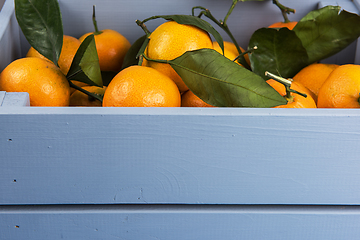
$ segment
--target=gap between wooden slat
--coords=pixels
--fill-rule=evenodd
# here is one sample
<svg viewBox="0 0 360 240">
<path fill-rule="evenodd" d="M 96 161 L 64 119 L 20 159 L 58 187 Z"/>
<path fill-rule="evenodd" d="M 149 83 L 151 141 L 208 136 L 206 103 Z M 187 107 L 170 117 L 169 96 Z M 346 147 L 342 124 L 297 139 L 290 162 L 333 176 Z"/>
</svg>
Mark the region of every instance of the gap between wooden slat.
<svg viewBox="0 0 360 240">
<path fill-rule="evenodd" d="M 39 213 L 52 212 L 50 213 L 59 212 L 63 213 L 70 212 L 68 213 L 77 212 L 89 212 L 93 213 L 100 212 L 102 213 L 107 212 L 111 213 L 120 212 L 144 212 L 142 213 L 150 212 L 166 212 L 170 213 L 175 212 L 180 212 L 184 213 L 189 212 L 206 213 L 210 212 L 217 213 L 249 213 L 247 212 L 256 213 L 306 213 L 329 214 L 330 212 L 342 214 L 347 213 L 360 214 L 360 205 L 231 205 L 193 204 L 63 204 L 59 205 L 56 204 L 52 205 L 0 205 L 0 214 L 21 212 L 32 213 L 36 212 Z"/>
</svg>

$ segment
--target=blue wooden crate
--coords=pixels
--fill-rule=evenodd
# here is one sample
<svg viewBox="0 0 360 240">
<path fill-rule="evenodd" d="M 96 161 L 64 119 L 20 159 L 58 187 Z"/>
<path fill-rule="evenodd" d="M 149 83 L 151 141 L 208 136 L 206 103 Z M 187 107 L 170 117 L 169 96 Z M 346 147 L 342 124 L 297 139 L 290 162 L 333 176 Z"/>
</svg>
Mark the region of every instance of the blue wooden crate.
<svg viewBox="0 0 360 240">
<path fill-rule="evenodd" d="M 29 95 L 27 92 L 20 92 L 22 93 L 16 92 L 10 92 L 0 91 L 0 106 L 3 107 L 17 107 L 30 106 L 30 102 Z"/>
<path fill-rule="evenodd" d="M 0 239 L 167 239 L 325 239 L 358 239 L 360 235 L 360 147 L 360 113 L 355 109 L 274 109 L 230 108 L 140 108 L 9 107 L 0 107 Z M 92 5 L 97 4 L 98 23 L 125 33 L 132 42 L 143 32 L 135 26 L 134 20 L 159 14 L 190 13 L 192 6 L 201 5 L 209 8 L 221 19 L 232 2 L 203 0 L 187 1 L 82 1 L 60 0 L 63 16 L 65 34 L 77 36 L 92 29 L 91 15 Z M 282 19 L 271 15 L 279 11 L 270 1 L 239 3 L 229 21 L 230 28 L 239 28 L 235 36 L 245 45 L 253 29 Z M 14 59 L 23 55 L 29 47 L 18 28 L 13 10 L 13 2 L 8 0 L 0 14 L 0 34 L 1 68 Z M 318 1 L 286 1 L 282 4 L 296 8 L 297 12 L 291 19 L 299 19 L 307 12 L 318 7 Z M 356 61 L 356 42 L 346 50 L 352 54 L 340 53 L 332 59 L 338 62 Z M 356 1 L 337 1 L 345 8 L 356 12 Z M 256 12 L 263 13 L 255 19 Z"/>
</svg>

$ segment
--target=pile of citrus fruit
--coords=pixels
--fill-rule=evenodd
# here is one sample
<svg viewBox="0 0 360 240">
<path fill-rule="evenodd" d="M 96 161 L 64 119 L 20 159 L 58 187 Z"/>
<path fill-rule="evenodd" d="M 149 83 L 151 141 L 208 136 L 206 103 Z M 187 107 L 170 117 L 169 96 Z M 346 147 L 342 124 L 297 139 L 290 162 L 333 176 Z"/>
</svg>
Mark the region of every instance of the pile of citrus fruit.
<svg viewBox="0 0 360 240">
<path fill-rule="evenodd" d="M 25 57 L 12 61 L 0 74 L 0 91 L 15 92 L 29 92 L 31 106 L 64 106 L 131 107 L 221 107 L 209 103 L 206 98 L 201 99 L 197 93 L 186 84 L 186 80 L 169 62 L 189 52 L 204 49 L 210 49 L 215 51 L 230 62 L 235 62 L 236 66 L 230 64 L 232 68 L 243 68 L 250 72 L 253 65 L 251 57 L 253 49 L 244 49 L 229 41 L 223 41 L 221 46 L 218 41 L 214 41 L 209 32 L 197 26 L 189 24 L 182 24 L 172 19 L 168 19 L 152 32 L 147 33 L 147 41 L 141 42 L 142 52 L 136 56 L 136 64 L 125 66 L 126 59 L 133 45 L 119 32 L 109 29 L 99 31 L 96 26 L 94 32 L 86 33 L 78 39 L 67 35 L 63 35 L 63 43 L 57 65 L 31 47 Z M 355 64 L 338 65 L 321 63 L 317 61 L 303 67 L 295 74 L 286 80 L 291 84 L 285 85 L 278 79 L 265 79 L 265 83 L 284 98 L 285 104 L 279 104 L 272 107 L 279 108 L 360 108 L 360 66 Z M 104 86 L 95 86 L 79 80 L 68 79 L 67 75 L 72 65 L 75 56 L 81 44 L 89 35 L 93 35 L 95 40 L 98 62 L 101 72 L 110 72 L 114 73 L 109 81 Z M 280 31 L 283 27 L 291 31 L 298 22 L 285 22 L 272 24 L 267 27 Z M 86 93 L 95 94 L 96 98 Z M 234 93 L 223 93 L 228 96 Z M 239 61 L 242 56 L 244 62 Z M 212 95 L 211 91 L 206 95 Z"/>
</svg>

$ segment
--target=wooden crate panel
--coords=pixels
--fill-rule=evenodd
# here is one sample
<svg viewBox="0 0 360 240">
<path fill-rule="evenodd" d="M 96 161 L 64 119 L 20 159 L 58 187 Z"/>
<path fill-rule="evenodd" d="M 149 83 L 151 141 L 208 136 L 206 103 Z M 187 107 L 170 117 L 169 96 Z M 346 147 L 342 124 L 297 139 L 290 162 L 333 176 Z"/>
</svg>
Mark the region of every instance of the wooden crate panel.
<svg viewBox="0 0 360 240">
<path fill-rule="evenodd" d="M 358 239 L 360 235 L 360 147 L 360 115 L 357 109 L 264 109 L 218 108 L 214 109 L 186 108 L 68 108 L 15 107 L 28 105 L 28 94 L 0 92 L 0 239 L 12 240 L 27 239 L 210 239 L 293 240 L 314 239 L 319 240 Z M 96 5 L 99 28 L 112 28 L 122 33 L 132 42 L 145 33 L 135 23 L 136 19 L 142 20 L 153 15 L 172 14 L 190 14 L 193 6 L 207 6 L 218 19 L 224 17 L 232 2 L 200 0 L 186 1 L 164 0 L 153 1 L 97 0 L 91 2 L 84 0 L 59 0 L 65 33 L 77 37 L 93 30 L 91 18 L 92 6 Z M 254 30 L 283 19 L 273 1 L 240 2 L 229 19 L 229 26 L 242 47 L 246 48 L 250 37 Z M 20 30 L 14 14 L 14 1 L 7 0 L 0 14 L 0 71 L 13 60 L 24 56 L 30 47 Z M 329 4 L 341 6 L 351 12 L 359 13 L 359 0 L 325 1 L 305 1 L 281 0 L 282 4 L 296 9 L 296 14 L 288 17 L 296 22 L 309 11 Z M 359 63 L 359 49 L 356 41 L 347 48 L 324 62 L 347 63 Z M 156 21 L 146 23 L 151 31 L 160 23 Z M 226 40 L 230 39 L 220 30 Z"/>
<path fill-rule="evenodd" d="M 0 204 L 108 203 L 127 203 L 246 204 L 360 204 L 359 148 L 360 134 L 360 116 L 357 110 L 311 109 L 238 109 L 136 108 L 101 108 L 94 113 L 92 108 L 31 108 L 16 109 L 6 108 L 0 114 L 1 129 L 0 146 L 3 161 L 0 170 Z"/>
<path fill-rule="evenodd" d="M 10 92 L 0 91 L 0 107 L 26 107 L 30 106 L 30 102 L 29 95 L 27 92 Z"/>
<path fill-rule="evenodd" d="M 125 239 L 129 240 L 148 239 L 189 239 L 201 239 L 216 240 L 220 239 L 233 240 L 241 239 L 262 240 L 277 240 L 281 239 L 302 240 L 306 239 L 327 240 L 341 240 L 358 239 L 360 235 L 360 210 L 358 206 L 248 206 L 196 206 L 170 205 L 160 206 L 156 205 L 134 206 L 117 205 L 113 206 L 91 205 L 93 206 L 55 206 L 21 207 L 0 207 L 0 238 L 9 240 L 30 239 L 44 240 L 69 239 Z"/>
</svg>

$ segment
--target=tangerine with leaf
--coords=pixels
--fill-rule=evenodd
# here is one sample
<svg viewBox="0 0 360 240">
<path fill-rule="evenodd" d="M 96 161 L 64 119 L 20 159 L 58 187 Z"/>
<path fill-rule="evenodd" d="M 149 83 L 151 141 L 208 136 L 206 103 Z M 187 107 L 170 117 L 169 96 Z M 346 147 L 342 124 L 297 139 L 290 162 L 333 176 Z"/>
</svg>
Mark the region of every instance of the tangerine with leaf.
<svg viewBox="0 0 360 240">
<path fill-rule="evenodd" d="M 305 87 L 300 83 L 294 82 L 288 79 L 284 79 L 280 77 L 266 73 L 270 75 L 269 76 L 275 79 L 268 79 L 266 82 L 288 101 L 288 103 L 284 105 L 279 105 L 274 108 L 317 108 L 316 104 L 314 100 L 311 96 L 311 92 Z"/>
<path fill-rule="evenodd" d="M 278 22 L 276 22 L 268 26 L 268 28 L 289 28 L 287 29 L 291 30 L 296 26 L 297 22 L 298 21 L 290 21 L 287 16 L 287 14 L 294 13 L 296 12 L 296 10 L 285 6 L 279 3 L 279 1 L 275 0 L 273 2 L 281 11 L 284 21 Z"/>
<path fill-rule="evenodd" d="M 228 41 L 224 41 L 224 56 L 228 58 L 233 61 L 235 59 L 239 56 L 240 53 L 238 51 L 234 43 Z M 213 44 L 213 49 L 222 54 L 223 54 L 223 52 L 219 45 L 217 41 L 214 41 Z M 248 64 L 249 65 L 250 65 L 250 61 L 247 52 L 244 56 L 245 59 Z M 240 48 L 243 53 L 245 51 L 241 46 Z M 240 65 L 241 65 L 237 60 L 236 62 Z"/>
<path fill-rule="evenodd" d="M 127 38 L 118 32 L 112 29 L 99 30 L 97 24 L 95 14 L 95 6 L 93 6 L 93 22 L 95 30 L 94 32 L 90 32 L 83 35 L 78 40 L 83 41 L 88 35 L 94 34 L 95 42 L 98 55 L 99 59 L 99 63 L 101 71 L 120 72 L 126 53 L 130 49 L 131 45 Z"/>
<path fill-rule="evenodd" d="M 102 102 L 95 98 L 79 90 L 76 90 L 71 94 L 70 99 L 70 106 L 87 107 L 100 107 L 102 106 Z M 106 86 L 101 87 L 95 86 L 83 86 L 82 89 L 97 95 L 101 97 L 101 99 L 104 95 L 106 88 Z"/>
<path fill-rule="evenodd" d="M 181 107 L 215 107 L 207 103 L 197 96 L 190 90 L 189 90 L 185 92 L 181 95 Z"/>
<path fill-rule="evenodd" d="M 159 26 L 151 33 L 149 42 L 145 50 L 145 55 L 151 59 L 162 60 L 171 60 L 176 58 L 188 51 L 204 48 L 208 48 L 213 49 L 213 44 L 208 32 L 205 31 L 193 25 L 180 24 L 175 21 L 167 21 Z M 167 76 L 175 82 L 181 92 L 186 92 L 188 88 L 181 78 L 169 64 L 152 61 L 146 61 L 146 65 L 153 68 Z"/>
<path fill-rule="evenodd" d="M 61 53 L 58 60 L 58 65 L 63 73 L 64 73 L 65 76 L 68 72 L 72 63 L 74 57 L 81 43 L 77 38 L 68 35 L 64 35 L 63 38 L 63 44 L 61 49 Z M 37 50 L 32 47 L 31 46 L 28 52 L 27 51 L 26 57 L 40 57 L 38 58 L 48 59 L 37 51 Z"/>
</svg>

